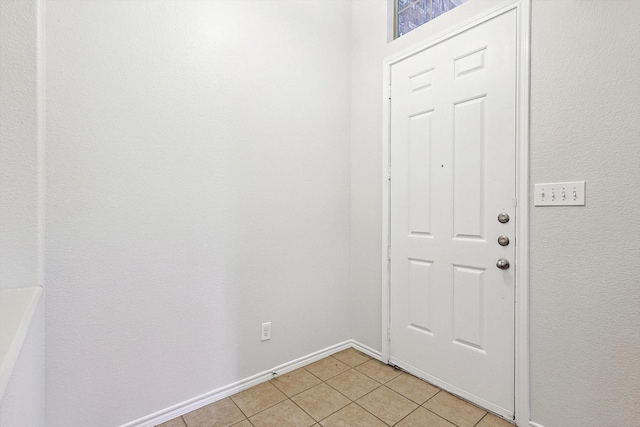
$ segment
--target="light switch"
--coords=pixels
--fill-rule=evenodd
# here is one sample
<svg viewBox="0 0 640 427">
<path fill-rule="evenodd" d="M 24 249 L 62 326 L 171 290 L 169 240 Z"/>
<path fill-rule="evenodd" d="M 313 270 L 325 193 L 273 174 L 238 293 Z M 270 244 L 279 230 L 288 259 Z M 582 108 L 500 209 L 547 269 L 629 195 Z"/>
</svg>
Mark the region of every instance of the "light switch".
<svg viewBox="0 0 640 427">
<path fill-rule="evenodd" d="M 535 184 L 534 193 L 534 206 L 585 206 L 585 200 L 586 183 L 582 181 L 576 182 L 569 182 L 551 183 Z"/>
</svg>

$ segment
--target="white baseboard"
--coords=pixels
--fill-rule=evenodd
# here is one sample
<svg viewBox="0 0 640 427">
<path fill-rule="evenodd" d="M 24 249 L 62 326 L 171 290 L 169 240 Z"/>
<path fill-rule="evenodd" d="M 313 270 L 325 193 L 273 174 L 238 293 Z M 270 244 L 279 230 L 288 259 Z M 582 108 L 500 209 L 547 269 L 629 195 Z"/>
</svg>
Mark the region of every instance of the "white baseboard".
<svg viewBox="0 0 640 427">
<path fill-rule="evenodd" d="M 348 340 L 275 367 L 239 381 L 222 387 L 149 415 L 120 426 L 123 427 L 153 427 L 227 397 L 283 374 L 294 370 L 343 350 L 352 347 L 374 358 L 381 360 L 381 353 L 353 340 Z"/>
<path fill-rule="evenodd" d="M 529 427 L 543 427 L 543 426 L 539 424 L 532 421 L 529 421 Z"/>
<path fill-rule="evenodd" d="M 350 340 L 351 346 L 352 347 L 359 351 L 368 355 L 373 358 L 378 359 L 376 360 L 382 361 L 382 353 L 369 347 L 356 341 L 352 340 Z"/>
</svg>

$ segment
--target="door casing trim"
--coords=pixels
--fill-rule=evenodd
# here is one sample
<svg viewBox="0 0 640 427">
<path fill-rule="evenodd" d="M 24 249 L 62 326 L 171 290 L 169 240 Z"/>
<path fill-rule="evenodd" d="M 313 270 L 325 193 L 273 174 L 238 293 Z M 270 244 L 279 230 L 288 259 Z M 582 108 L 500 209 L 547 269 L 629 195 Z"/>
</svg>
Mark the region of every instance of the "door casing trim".
<svg viewBox="0 0 640 427">
<path fill-rule="evenodd" d="M 516 203 L 515 210 L 516 214 L 515 283 L 515 333 L 514 418 L 517 426 L 528 426 L 530 421 L 529 303 L 529 200 L 530 184 L 529 180 L 530 78 L 530 54 L 531 0 L 514 0 L 466 20 L 444 32 L 436 35 L 405 51 L 386 59 L 383 63 L 383 141 L 382 164 L 383 168 L 382 197 L 382 326 L 382 360 L 388 363 L 390 359 L 390 343 L 389 339 L 390 321 L 390 222 L 391 216 L 390 193 L 390 155 L 391 139 L 390 130 L 391 108 L 390 92 L 391 82 L 391 66 L 398 62 L 497 16 L 515 9 L 517 17 L 516 92 Z"/>
</svg>

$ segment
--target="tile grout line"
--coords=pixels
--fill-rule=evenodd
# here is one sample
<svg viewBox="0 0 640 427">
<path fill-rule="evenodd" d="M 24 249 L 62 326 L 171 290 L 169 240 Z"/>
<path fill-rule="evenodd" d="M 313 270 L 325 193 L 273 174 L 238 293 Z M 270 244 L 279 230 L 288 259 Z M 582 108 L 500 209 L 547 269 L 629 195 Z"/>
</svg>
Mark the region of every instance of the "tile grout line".
<svg viewBox="0 0 640 427">
<path fill-rule="evenodd" d="M 249 420 L 249 418 L 244 412 L 232 398 L 232 396 L 229 396 L 229 398 L 231 401 L 242 414 L 243 416 L 244 414 L 245 419 L 250 422 L 250 423 L 253 427 L 253 423 Z M 188 424 L 187 427 L 189 427 Z M 185 423 L 186 425 L 186 422 Z"/>
<path fill-rule="evenodd" d="M 474 423 L 474 427 L 477 427 L 484 418 L 487 417 L 488 413 L 487 411 L 480 419 L 475 425 Z"/>
<path fill-rule="evenodd" d="M 319 423 L 327 418 L 332 415 L 341 410 L 345 407 L 349 405 L 349 404 L 346 405 L 331 413 L 325 417 L 320 420 L 317 420 L 303 408 L 290 398 L 289 399 L 304 412 L 308 415 L 315 421 L 314 425 Z M 337 390 L 336 390 L 324 381 L 320 380 L 322 382 L 319 384 L 315 385 L 312 387 L 306 390 L 305 391 L 309 390 L 322 384 L 324 384 L 331 389 L 337 392 L 341 395 L 348 399 L 350 402 L 354 402 L 351 399 L 346 396 L 345 396 Z M 294 395 L 296 396 L 303 393 L 304 391 Z M 336 376 L 329 378 L 330 379 L 335 377 Z M 349 372 L 347 371 L 349 370 L 345 371 L 343 372 Z"/>
<path fill-rule="evenodd" d="M 442 419 L 448 422 L 457 427 L 461 427 L 460 425 L 453 421 L 423 406 L 425 404 L 436 396 L 442 392 L 449 393 L 444 390 L 440 389 L 440 391 L 426 401 L 421 407 L 432 413 Z M 452 395 L 452 396 L 472 405 L 477 408 L 482 410 L 486 413 L 472 426 L 477 427 L 478 424 L 486 417 L 489 412 L 472 403 L 458 397 L 459 396 Z"/>
<path fill-rule="evenodd" d="M 474 426 L 474 427 L 478 427 L 483 420 L 491 415 L 492 415 L 498 418 L 499 420 L 507 422 L 511 426 L 516 427 L 515 421 L 513 420 L 508 420 L 504 418 L 500 417 L 493 413 L 485 410 L 485 414 L 483 416 Z"/>
<path fill-rule="evenodd" d="M 395 392 L 401 396 L 418 405 L 415 409 L 410 412 L 396 423 L 393 425 L 397 425 L 402 422 L 402 421 L 420 408 L 421 408 L 431 413 L 447 422 L 451 422 L 444 418 L 439 415 L 434 413 L 423 406 L 423 405 L 434 397 L 443 390 L 438 387 L 434 386 L 434 385 L 419 378 L 414 376 L 404 370 L 402 374 L 382 385 Z M 438 389 L 438 391 L 421 403 L 419 403 L 398 391 L 391 388 L 387 385 L 401 376 L 402 375 L 408 375 L 414 378 L 416 378 Z"/>
<path fill-rule="evenodd" d="M 390 382 L 397 378 L 401 375 L 403 371 L 397 368 L 387 364 L 385 365 L 390 367 L 397 371 L 401 371 L 401 373 L 392 378 L 385 382 L 381 383 L 376 379 L 359 370 L 356 370 L 371 379 L 379 383 L 380 385 L 364 395 L 357 399 L 359 400 L 379 389 L 381 387 L 385 387 L 389 390 L 403 397 L 413 403 L 417 403 L 405 396 L 386 386 Z M 373 416 L 381 421 L 385 424 L 389 425 L 384 421 L 359 404 L 355 400 L 354 403 Z M 418 406 L 408 414 L 393 425 L 397 424 L 420 407 L 422 406 L 418 404 Z M 372 358 L 371 360 L 376 360 Z"/>
<path fill-rule="evenodd" d="M 311 425 L 313 426 L 319 423 L 316 419 L 303 408 L 290 398 L 288 399 L 297 407 L 301 410 L 313 420 L 315 422 Z"/>
<path fill-rule="evenodd" d="M 253 423 L 247 418 L 244 419 L 246 420 L 239 421 L 239 422 L 232 425 L 229 427 L 233 427 L 236 426 L 244 421 L 250 422 L 249 423 L 251 427 L 255 427 Z"/>
<path fill-rule="evenodd" d="M 341 361 L 340 362 L 345 364 L 345 365 L 349 366 L 349 369 L 333 376 L 321 382 L 321 384 L 324 384 L 332 390 L 336 391 L 338 393 L 342 396 L 346 398 L 349 402 L 348 404 L 336 410 L 320 420 L 315 422 L 319 424 L 325 420 L 329 417 L 356 402 L 329 384 L 328 385 L 327 381 L 345 373 L 354 370 L 358 372 L 355 367 Z M 315 418 L 309 414 L 310 417 L 315 420 Z M 336 357 L 335 359 L 339 361 Z M 379 387 L 379 386 L 375 388 L 377 389 Z M 301 408 L 303 411 L 305 409 Z M 362 362 L 365 363 L 367 362 Z M 360 365 L 355 365 L 358 366 Z M 314 386 L 315 387 L 318 385 Z"/>
<path fill-rule="evenodd" d="M 425 407 L 424 405 L 439 394 L 445 390 L 440 389 L 439 391 L 424 402 L 421 406 L 421 407 L 442 419 L 448 422 L 456 427 L 460 427 L 457 423 L 444 417 Z"/>
<path fill-rule="evenodd" d="M 375 391 L 382 387 L 384 387 L 391 392 L 397 394 L 412 403 L 416 404 L 418 406 L 412 410 L 406 415 L 395 423 L 392 425 L 395 425 L 402 421 L 402 420 L 421 407 L 421 405 L 414 401 L 390 388 L 385 384 L 387 384 L 392 381 L 394 380 L 392 379 L 383 384 L 379 387 L 373 390 L 360 398 L 358 399 L 361 399 L 367 395 L 374 392 Z"/>
<path fill-rule="evenodd" d="M 425 404 L 442 392 L 447 392 L 439 388 L 439 391 L 432 396 L 428 399 L 421 405 L 419 406 L 431 413 L 456 427 L 460 427 L 457 423 L 435 412 L 424 406 Z"/>
<path fill-rule="evenodd" d="M 397 422 L 393 425 L 395 426 L 402 422 L 405 418 L 409 417 L 409 416 L 420 408 L 422 408 L 419 404 L 417 407 L 402 418 Z"/>
<path fill-rule="evenodd" d="M 432 396 L 426 400 L 421 404 L 415 401 L 410 399 L 406 396 L 388 387 L 388 389 L 397 393 L 401 396 L 418 405 L 418 407 L 413 410 L 406 415 L 396 423 L 393 426 L 397 425 L 410 415 L 412 414 L 420 408 L 431 413 L 437 417 L 447 422 L 456 427 L 461 427 L 458 424 L 436 413 L 429 409 L 424 407 L 425 404 L 432 399 L 442 392 L 443 390 L 439 388 L 437 392 Z M 477 427 L 477 426 L 487 414 L 486 412 L 473 427 Z M 386 387 L 386 383 L 382 385 Z M 433 385 L 433 384 L 426 382 L 429 384 Z M 390 380 L 389 382 L 394 381 Z"/>
<path fill-rule="evenodd" d="M 288 396 L 272 384 L 276 389 L 286 397 L 287 398 L 283 400 L 269 406 L 251 415 L 251 417 L 253 417 L 258 414 L 263 412 L 289 399 Z M 229 397 L 238 408 L 245 417 L 251 423 L 250 418 L 237 404 L 232 397 L 234 396 L 229 396 Z M 252 387 L 244 391 L 250 390 L 254 387 Z M 270 382 L 270 380 L 265 382 L 265 383 Z"/>
<path fill-rule="evenodd" d="M 388 426 L 389 426 L 389 424 L 371 412 L 356 402 L 354 401 L 353 403 L 374 417 L 379 420 L 384 424 Z"/>
<path fill-rule="evenodd" d="M 380 382 L 376 380 L 362 372 L 358 371 L 359 372 L 377 382 L 379 385 L 372 390 L 357 399 L 358 400 L 360 400 L 368 395 L 372 393 L 380 388 L 385 386 L 385 384 L 393 380 L 393 379 L 390 380 L 385 383 L 380 383 Z M 370 414 L 385 424 L 389 426 L 389 424 L 384 421 L 366 408 L 359 404 L 355 399 L 351 401 L 366 412 Z M 392 390 L 387 387 L 388 390 L 394 391 Z M 396 378 L 395 376 L 394 379 Z"/>
<path fill-rule="evenodd" d="M 314 420 L 314 425 L 316 424 L 320 424 L 321 421 L 323 421 L 332 415 L 338 412 L 343 409 L 351 403 L 353 403 L 350 399 L 350 403 L 346 405 L 331 413 L 325 417 L 320 420 L 317 420 L 303 408 L 294 401 L 292 400 L 293 403 L 297 406 L 310 417 Z"/>
<path fill-rule="evenodd" d="M 438 417 L 451 424 L 456 427 L 460 427 L 458 424 L 453 421 L 446 418 L 436 413 L 425 407 L 421 406 L 424 409 Z"/>
<path fill-rule="evenodd" d="M 359 370 L 357 371 L 360 372 L 362 374 L 375 381 L 382 385 L 386 384 L 386 382 L 384 383 L 382 383 L 378 380 L 372 377 L 364 372 L 363 372 Z"/>
<path fill-rule="evenodd" d="M 316 384 L 310 387 L 300 391 L 290 396 L 288 395 L 274 383 L 271 383 L 290 399 L 293 397 L 297 396 L 302 393 L 314 387 L 319 384 Z M 313 374 L 302 367 L 298 369 L 301 369 L 313 376 L 315 378 L 322 383 L 323 381 L 319 378 Z M 274 379 L 268 381 L 270 382 L 274 381 L 275 377 Z M 288 374 L 283 374 L 285 375 L 289 374 L 287 373 Z"/>
</svg>

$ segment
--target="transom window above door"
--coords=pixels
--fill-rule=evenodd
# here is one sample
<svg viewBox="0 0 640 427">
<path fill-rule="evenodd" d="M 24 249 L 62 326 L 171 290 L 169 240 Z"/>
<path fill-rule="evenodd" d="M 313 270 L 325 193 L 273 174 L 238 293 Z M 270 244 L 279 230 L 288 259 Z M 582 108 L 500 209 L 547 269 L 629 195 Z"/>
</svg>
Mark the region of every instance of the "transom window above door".
<svg viewBox="0 0 640 427">
<path fill-rule="evenodd" d="M 464 3 L 469 0 L 396 0 L 396 37 L 399 37 L 435 18 L 443 14 Z"/>
</svg>

